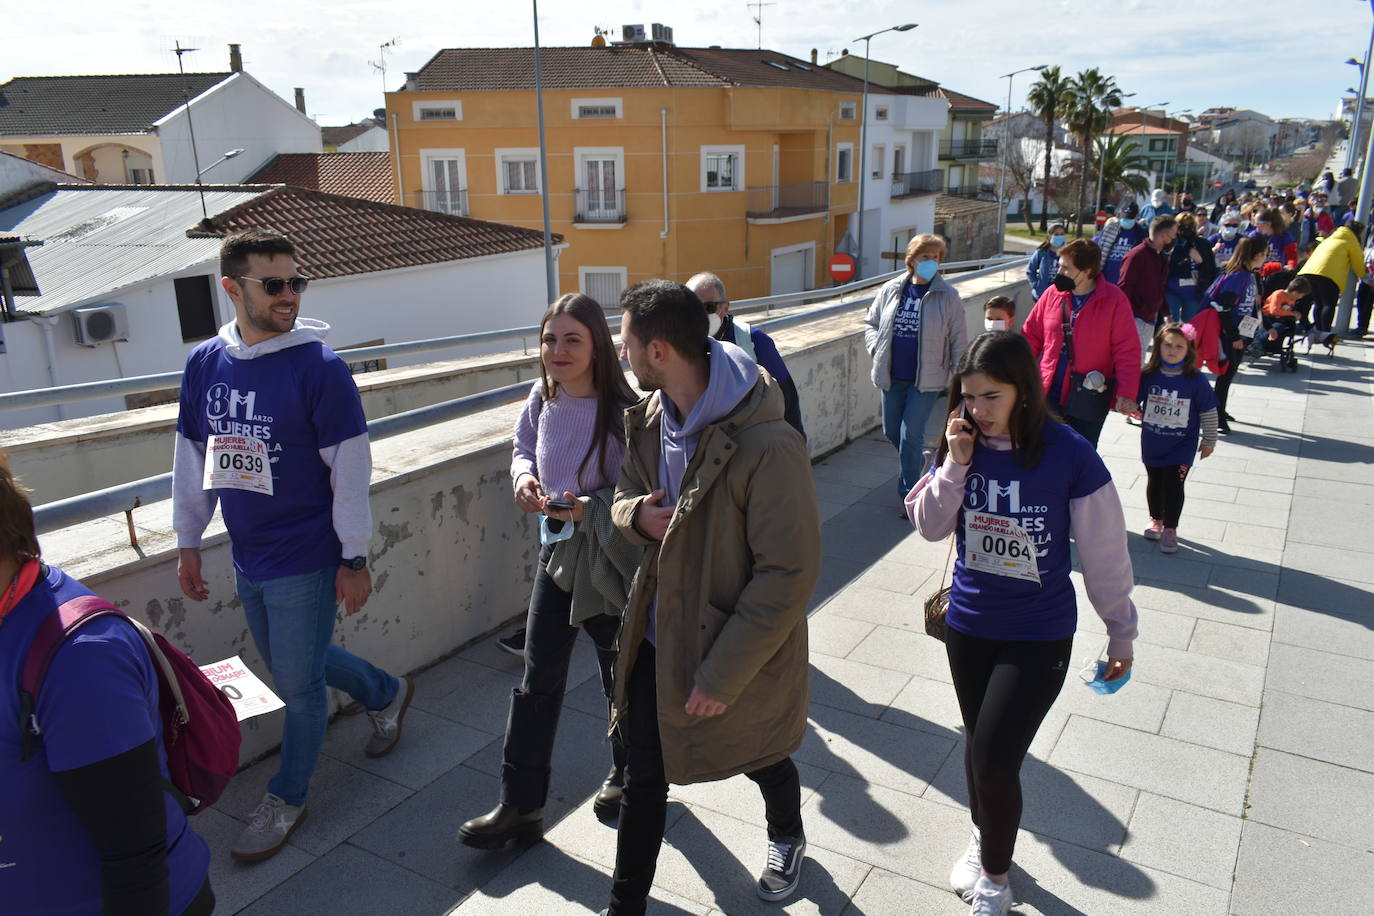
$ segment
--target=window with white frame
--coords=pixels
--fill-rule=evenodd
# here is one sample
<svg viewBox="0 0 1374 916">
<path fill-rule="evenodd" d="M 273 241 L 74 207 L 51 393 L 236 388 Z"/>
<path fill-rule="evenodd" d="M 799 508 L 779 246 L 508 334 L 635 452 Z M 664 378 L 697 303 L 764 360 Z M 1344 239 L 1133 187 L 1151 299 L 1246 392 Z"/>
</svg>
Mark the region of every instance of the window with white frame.
<svg viewBox="0 0 1374 916">
<path fill-rule="evenodd" d="M 906 147 L 902 145 L 894 145 L 893 172 L 894 176 L 906 172 Z"/>
<path fill-rule="evenodd" d="M 573 98 L 571 102 L 571 118 L 576 119 L 617 119 L 622 117 L 623 107 L 622 98 Z"/>
<path fill-rule="evenodd" d="M 431 211 L 461 216 L 467 215 L 465 153 L 464 149 L 421 149 L 422 177 L 421 206 Z"/>
<path fill-rule="evenodd" d="M 523 149 L 495 149 L 498 186 L 501 194 L 526 194 L 539 192 L 539 148 L 525 148 Z"/>
<path fill-rule="evenodd" d="M 839 117 L 843 120 L 855 120 L 857 116 L 857 103 L 852 101 L 846 101 L 839 104 Z"/>
<path fill-rule="evenodd" d="M 618 302 L 621 294 L 627 286 L 627 267 L 587 266 L 578 268 L 579 290 L 604 307 L 612 307 Z"/>
<path fill-rule="evenodd" d="M 840 183 L 853 181 L 853 143 L 841 143 L 836 146 L 836 169 L 835 182 Z"/>
<path fill-rule="evenodd" d="M 623 214 L 624 171 L 623 167 L 624 151 L 622 147 L 606 148 L 576 147 L 573 152 L 576 165 L 575 188 L 579 197 L 577 204 L 578 216 L 593 221 L 619 221 Z"/>
<path fill-rule="evenodd" d="M 889 118 L 889 105 L 877 105 L 875 108 L 875 121 L 887 121 Z"/>
<path fill-rule="evenodd" d="M 447 100 L 419 100 L 412 102 L 412 113 L 414 121 L 450 121 L 462 119 L 461 101 L 454 99 Z"/>
<path fill-rule="evenodd" d="M 744 173 L 744 146 L 701 146 L 701 191 L 734 191 L 743 189 Z"/>
<path fill-rule="evenodd" d="M 870 177 L 874 179 L 878 179 L 882 177 L 884 168 L 885 158 L 885 146 L 881 144 L 877 144 L 871 148 L 869 161 Z"/>
</svg>

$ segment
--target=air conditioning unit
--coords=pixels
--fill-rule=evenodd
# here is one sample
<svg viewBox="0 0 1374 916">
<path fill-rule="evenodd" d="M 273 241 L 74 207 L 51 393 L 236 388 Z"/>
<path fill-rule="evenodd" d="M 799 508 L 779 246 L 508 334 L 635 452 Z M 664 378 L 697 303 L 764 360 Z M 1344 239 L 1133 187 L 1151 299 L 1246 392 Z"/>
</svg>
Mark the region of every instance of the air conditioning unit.
<svg viewBox="0 0 1374 916">
<path fill-rule="evenodd" d="M 622 42 L 642 42 L 646 40 L 646 35 L 643 23 L 634 25 L 624 25 L 622 28 Z"/>
<path fill-rule="evenodd" d="M 651 27 L 652 31 L 652 37 L 655 42 L 661 42 L 669 44 L 673 44 L 673 28 L 659 23 L 653 23 Z"/>
<path fill-rule="evenodd" d="M 75 342 L 80 345 L 91 347 L 117 340 L 124 341 L 128 340 L 127 320 L 125 306 L 121 304 L 112 304 L 79 308 L 72 311 L 74 322 Z"/>
</svg>

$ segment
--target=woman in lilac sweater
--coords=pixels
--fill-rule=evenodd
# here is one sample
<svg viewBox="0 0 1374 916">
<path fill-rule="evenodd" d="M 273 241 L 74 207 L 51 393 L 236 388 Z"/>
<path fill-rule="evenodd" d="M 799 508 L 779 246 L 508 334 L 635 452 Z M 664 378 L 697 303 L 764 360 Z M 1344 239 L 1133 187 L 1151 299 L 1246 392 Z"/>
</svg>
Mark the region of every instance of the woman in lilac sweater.
<svg viewBox="0 0 1374 916">
<path fill-rule="evenodd" d="M 623 411 L 638 400 L 622 371 L 601 306 L 585 294 L 567 294 L 549 306 L 541 323 L 541 379 L 534 384 L 516 425 L 511 473 L 515 502 L 524 513 L 541 513 L 541 549 L 527 616 L 523 681 L 513 692 L 503 753 L 500 803 L 490 813 L 465 822 L 458 833 L 464 844 L 487 849 L 503 848 L 511 840 L 536 840 L 542 833 L 542 810 L 548 794 L 552 749 L 577 630 L 585 629 L 596 645 L 603 689 L 609 703 L 618 617 L 602 612 L 572 624 L 573 594 L 557 585 L 549 566 L 554 544 L 572 534 L 571 529 L 608 502 L 625 454 Z M 623 748 L 613 738 L 613 766 L 594 804 L 598 815 L 608 817 L 619 811 L 624 762 Z"/>
<path fill-rule="evenodd" d="M 992 331 L 979 336 L 961 358 L 951 382 L 946 433 L 932 469 L 906 499 L 908 514 L 925 540 L 941 540 L 956 532 L 955 563 L 947 617 L 947 654 L 965 728 L 965 761 L 973 829 L 968 850 L 951 871 L 950 883 L 978 912 L 1007 913 L 1012 900 L 1008 877 L 1022 805 L 1019 769 L 1032 739 L 1063 686 L 1078 618 L 1068 539 L 1077 543 L 1088 598 L 1106 625 L 1108 662 L 1101 679 L 1115 682 L 1129 674 L 1136 634 L 1136 611 L 1130 599 L 1133 579 L 1120 500 L 1106 466 L 1086 439 L 1050 416 L 1029 345 L 1019 334 Z"/>
</svg>

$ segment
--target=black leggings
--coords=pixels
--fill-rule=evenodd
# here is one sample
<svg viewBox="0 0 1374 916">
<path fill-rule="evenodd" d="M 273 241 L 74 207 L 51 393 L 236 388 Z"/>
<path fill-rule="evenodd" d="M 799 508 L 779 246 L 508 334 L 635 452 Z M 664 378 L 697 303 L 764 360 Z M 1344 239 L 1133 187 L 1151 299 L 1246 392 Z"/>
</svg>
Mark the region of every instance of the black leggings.
<svg viewBox="0 0 1374 916">
<path fill-rule="evenodd" d="M 1215 394 L 1218 402 L 1219 412 L 1219 420 L 1224 423 L 1227 401 L 1232 380 L 1239 370 L 1242 357 L 1245 351 L 1233 349 L 1224 338 L 1222 344 L 1228 359 L 1225 370 L 1217 380 L 1215 386 Z"/>
<path fill-rule="evenodd" d="M 1329 332 L 1332 328 L 1341 293 L 1337 284 L 1327 277 L 1315 274 L 1304 274 L 1312 288 L 1312 298 L 1315 306 L 1313 318 L 1313 322 L 1320 331 Z"/>
<path fill-rule="evenodd" d="M 965 635 L 950 627 L 946 639 L 947 656 L 965 728 L 965 764 L 971 817 L 981 833 L 983 869 L 997 876 L 1009 872 L 1022 810 L 1022 798 L 1019 773 L 1024 758 L 1037 730 L 1061 690 L 1068 668 L 1073 638 L 1045 641 L 1000 641 Z"/>
<path fill-rule="evenodd" d="M 1184 483 L 1191 467 L 1187 465 L 1170 465 L 1166 466 L 1147 466 L 1147 504 L 1151 519 L 1162 520 L 1164 529 L 1177 529 L 1185 499 Z"/>
</svg>

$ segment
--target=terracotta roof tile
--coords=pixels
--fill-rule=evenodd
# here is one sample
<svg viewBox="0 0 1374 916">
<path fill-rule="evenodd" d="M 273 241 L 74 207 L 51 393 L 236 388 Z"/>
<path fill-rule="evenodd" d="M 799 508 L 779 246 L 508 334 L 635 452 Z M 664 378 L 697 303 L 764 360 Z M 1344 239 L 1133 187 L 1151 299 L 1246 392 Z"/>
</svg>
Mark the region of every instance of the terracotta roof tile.
<svg viewBox="0 0 1374 916">
<path fill-rule="evenodd" d="M 749 49 L 717 49 L 640 45 L 633 46 L 583 47 L 546 47 L 540 52 L 544 89 L 584 89 L 677 87 L 786 87 L 849 92 L 860 91 L 861 80 L 774 51 Z M 417 74 L 420 91 L 528 90 L 534 88 L 534 48 L 464 48 L 440 50 Z M 870 91 L 883 91 L 870 84 Z"/>
<path fill-rule="evenodd" d="M 24 135 L 129 134 L 146 132 L 160 119 L 184 102 L 182 76 L 174 73 L 95 76 L 59 76 L 17 77 L 0 86 L 0 135 Z M 192 99 L 234 74 L 222 73 L 186 73 L 185 78 Z"/>
<path fill-rule="evenodd" d="M 208 229 L 197 227 L 187 231 L 188 236 L 219 236 L 247 228 L 272 228 L 289 236 L 298 248 L 298 261 L 304 273 L 315 278 L 346 276 L 542 248 L 542 232 L 505 224 L 472 219 L 299 188 L 281 186 L 212 217 Z M 562 236 L 554 234 L 554 244 L 561 244 Z"/>
<path fill-rule="evenodd" d="M 390 152 L 291 153 L 277 155 L 255 174 L 246 179 L 246 183 L 267 184 L 282 184 L 383 203 L 396 203 Z"/>
<path fill-rule="evenodd" d="M 985 110 L 996 112 L 1000 106 L 962 94 L 941 86 L 935 93 L 938 97 L 942 97 L 949 101 L 951 109 L 970 110 Z"/>
</svg>

